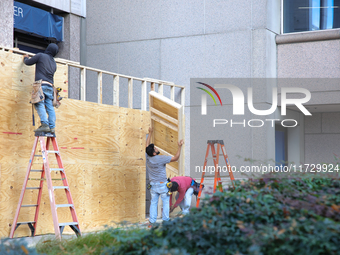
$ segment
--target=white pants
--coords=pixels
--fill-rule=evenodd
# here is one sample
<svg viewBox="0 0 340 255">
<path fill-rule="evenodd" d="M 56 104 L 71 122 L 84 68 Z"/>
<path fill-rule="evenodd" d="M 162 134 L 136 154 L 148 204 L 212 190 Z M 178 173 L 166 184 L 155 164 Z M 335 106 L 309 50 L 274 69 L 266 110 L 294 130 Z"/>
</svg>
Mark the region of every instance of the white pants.
<svg viewBox="0 0 340 255">
<path fill-rule="evenodd" d="M 192 196 L 194 191 L 193 188 L 189 188 L 186 192 L 184 197 L 179 206 L 181 209 L 183 214 L 188 214 L 191 204 Z M 177 193 L 176 197 L 176 201 L 178 199 L 179 193 Z"/>
</svg>

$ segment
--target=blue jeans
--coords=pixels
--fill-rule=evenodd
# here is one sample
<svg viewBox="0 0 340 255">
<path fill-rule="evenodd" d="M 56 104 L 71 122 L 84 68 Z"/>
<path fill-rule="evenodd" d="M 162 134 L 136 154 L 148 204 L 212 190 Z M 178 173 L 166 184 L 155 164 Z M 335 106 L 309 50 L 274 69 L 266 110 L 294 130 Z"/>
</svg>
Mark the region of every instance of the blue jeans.
<svg viewBox="0 0 340 255">
<path fill-rule="evenodd" d="M 49 85 L 43 83 L 41 86 L 46 99 L 42 101 L 35 104 L 34 105 L 37 112 L 40 118 L 41 123 L 49 125 L 50 128 L 55 128 L 55 124 L 56 118 L 55 111 L 53 105 L 53 96 L 54 94 L 53 87 Z M 47 116 L 48 113 L 48 118 Z"/>
<path fill-rule="evenodd" d="M 169 208 L 170 196 L 167 195 L 168 189 L 166 186 L 166 182 L 162 183 L 155 183 L 151 182 L 152 187 L 151 187 L 150 191 L 151 195 L 150 216 L 149 221 L 153 224 L 156 220 L 158 211 L 157 210 L 159 198 L 159 196 L 161 196 L 163 207 L 162 213 L 162 217 L 163 221 L 169 221 Z"/>
</svg>

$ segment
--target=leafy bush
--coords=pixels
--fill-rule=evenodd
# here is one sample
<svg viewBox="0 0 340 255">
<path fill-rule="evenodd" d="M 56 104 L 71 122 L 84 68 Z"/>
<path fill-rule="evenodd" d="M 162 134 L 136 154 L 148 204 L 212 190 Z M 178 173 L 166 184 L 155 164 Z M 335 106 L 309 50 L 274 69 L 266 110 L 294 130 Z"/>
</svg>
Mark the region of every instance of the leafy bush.
<svg viewBox="0 0 340 255">
<path fill-rule="evenodd" d="M 167 247 L 182 247 L 192 254 L 310 254 L 339 254 L 340 242 L 340 181 L 333 179 L 278 179 L 268 178 L 259 180 L 251 180 L 237 184 L 237 189 L 224 192 L 218 192 L 206 201 L 202 208 L 192 210 L 190 215 L 175 220 L 153 228 L 149 240 L 155 246 L 163 247 L 162 240 L 167 240 Z"/>
<path fill-rule="evenodd" d="M 135 228 L 126 230 L 116 229 L 109 229 L 99 235 L 105 236 L 105 241 L 95 241 L 96 238 L 103 239 L 97 235 L 88 235 L 94 240 L 91 245 L 81 239 L 73 240 L 62 246 L 70 254 L 90 254 L 130 254 L 179 254 L 183 255 L 192 254 L 250 254 L 254 255 L 261 254 L 339 254 L 340 244 L 340 179 L 328 178 L 321 179 L 311 178 L 293 178 L 289 179 L 269 178 L 237 182 L 236 188 L 222 192 L 218 192 L 204 200 L 202 207 L 198 209 L 193 208 L 189 215 L 158 225 L 154 225 L 150 230 Z M 43 249 L 39 251 L 49 254 L 64 254 L 62 253 L 50 253 Z"/>
</svg>

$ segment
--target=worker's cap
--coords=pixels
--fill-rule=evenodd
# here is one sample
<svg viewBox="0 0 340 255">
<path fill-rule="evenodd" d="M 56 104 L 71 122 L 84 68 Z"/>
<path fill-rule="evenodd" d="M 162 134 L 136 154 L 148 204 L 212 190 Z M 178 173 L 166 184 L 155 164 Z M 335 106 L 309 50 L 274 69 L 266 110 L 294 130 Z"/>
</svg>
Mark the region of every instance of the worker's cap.
<svg viewBox="0 0 340 255">
<path fill-rule="evenodd" d="M 153 155 L 154 151 L 154 144 L 150 144 L 147 148 L 146 146 L 146 152 L 149 156 L 153 157 L 151 156 L 155 156 Z"/>
</svg>

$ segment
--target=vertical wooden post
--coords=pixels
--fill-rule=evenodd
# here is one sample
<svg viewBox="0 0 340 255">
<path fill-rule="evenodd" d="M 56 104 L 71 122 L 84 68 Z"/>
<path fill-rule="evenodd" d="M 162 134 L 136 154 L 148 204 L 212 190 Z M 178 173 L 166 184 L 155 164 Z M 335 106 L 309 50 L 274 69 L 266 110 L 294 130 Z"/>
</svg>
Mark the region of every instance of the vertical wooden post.
<svg viewBox="0 0 340 255">
<path fill-rule="evenodd" d="M 151 82 L 151 91 L 155 91 L 155 83 L 153 82 Z"/>
<path fill-rule="evenodd" d="M 175 101 L 175 87 L 173 86 L 171 86 L 170 93 L 170 99 L 173 101 Z"/>
<path fill-rule="evenodd" d="M 82 101 L 86 101 L 86 68 L 82 68 L 81 71 L 81 99 Z"/>
<path fill-rule="evenodd" d="M 163 95 L 163 90 L 164 86 L 161 82 L 158 87 L 158 93 L 161 95 Z"/>
<path fill-rule="evenodd" d="M 184 112 L 184 106 L 181 106 L 178 110 L 178 140 L 180 141 L 181 139 L 185 140 L 184 124 L 184 120 L 183 116 Z M 179 160 L 178 159 L 179 175 L 185 175 L 185 170 L 184 172 L 185 166 L 185 157 L 184 159 L 185 151 L 185 143 L 182 147 Z"/>
<path fill-rule="evenodd" d="M 128 80 L 128 108 L 131 108 L 132 110 L 133 106 L 133 80 L 134 79 L 130 78 Z"/>
<path fill-rule="evenodd" d="M 98 85 L 97 83 L 98 89 L 97 87 L 98 91 L 98 96 L 97 94 L 98 100 L 97 99 L 98 103 L 102 104 L 102 72 L 98 72 L 97 75 Z"/>
<path fill-rule="evenodd" d="M 182 88 L 181 91 L 181 104 L 184 108 L 185 104 L 185 88 Z"/>
<path fill-rule="evenodd" d="M 66 63 L 67 77 L 68 88 L 70 88 L 70 67 L 68 63 Z M 68 89 L 68 97 L 70 97 L 70 92 Z"/>
<path fill-rule="evenodd" d="M 113 78 L 113 105 L 120 107 L 119 106 L 119 77 L 118 75 L 114 75 Z"/>
<path fill-rule="evenodd" d="M 154 107 L 153 104 L 153 97 L 151 97 L 150 93 L 149 95 L 149 105 L 150 107 Z M 150 143 L 154 143 L 155 140 L 154 139 L 155 129 L 154 132 L 152 132 L 152 134 L 151 138 Z M 151 119 L 151 128 L 153 128 L 154 130 L 154 120 Z M 151 89 L 152 91 L 152 86 L 154 86 L 154 83 L 151 83 Z M 152 116 L 152 113 L 151 114 Z"/>
<path fill-rule="evenodd" d="M 146 81 L 142 81 L 141 96 L 141 110 L 142 110 L 146 111 L 147 109 L 147 83 Z"/>
</svg>

